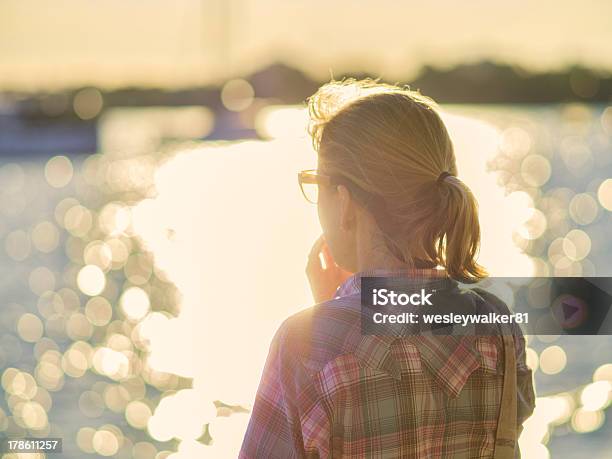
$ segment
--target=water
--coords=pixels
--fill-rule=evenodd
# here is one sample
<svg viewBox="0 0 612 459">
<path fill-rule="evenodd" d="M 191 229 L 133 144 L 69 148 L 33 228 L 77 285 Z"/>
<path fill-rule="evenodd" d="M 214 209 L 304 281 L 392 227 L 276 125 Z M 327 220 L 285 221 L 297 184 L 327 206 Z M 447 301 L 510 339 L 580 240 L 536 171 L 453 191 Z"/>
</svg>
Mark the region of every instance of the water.
<svg viewBox="0 0 612 459">
<path fill-rule="evenodd" d="M 192 143 L 177 150 L 160 144 L 147 127 L 146 113 L 138 114 L 142 131 L 133 132 L 128 152 L 60 159 L 38 158 L 26 161 L 15 158 L 0 161 L 0 220 L 2 298 L 0 363 L 5 374 L 0 429 L 21 434 L 24 425 L 34 434 L 64 437 L 64 457 L 82 457 L 82 449 L 95 457 L 112 454 L 118 457 L 164 457 L 178 448 L 178 457 L 234 457 L 249 416 L 231 408 L 216 408 L 212 402 L 248 406 L 253 398 L 272 334 L 285 317 L 313 303 L 303 274 L 306 255 L 319 232 L 315 208 L 304 201 L 296 184 L 296 171 L 315 167 L 315 158 L 307 139 L 294 133 L 302 118 L 297 110 L 292 116 L 271 117 L 267 132 L 281 133 L 271 140 L 220 144 Z M 460 175 L 479 198 L 483 231 L 482 263 L 497 275 L 581 275 L 607 275 L 611 270 L 609 192 L 601 183 L 612 176 L 610 108 L 576 105 L 536 107 L 447 107 L 445 116 L 456 145 Z M 605 385 L 593 385 L 581 402 L 580 390 L 596 376 L 604 381 L 612 374 L 604 365 L 612 362 L 612 343 L 609 337 L 529 337 L 529 359 L 534 368 L 539 407 L 521 437 L 523 457 L 607 457 L 611 427 L 605 416 L 610 394 Z M 121 119 L 113 116 L 113 123 L 99 126 L 101 140 L 126 138 Z M 19 375 L 7 367 L 34 375 L 34 381 Z M 579 410 L 584 401 L 595 409 Z M 202 427 L 210 421 L 210 436 Z M 203 445 L 211 435 L 215 444 Z"/>
</svg>

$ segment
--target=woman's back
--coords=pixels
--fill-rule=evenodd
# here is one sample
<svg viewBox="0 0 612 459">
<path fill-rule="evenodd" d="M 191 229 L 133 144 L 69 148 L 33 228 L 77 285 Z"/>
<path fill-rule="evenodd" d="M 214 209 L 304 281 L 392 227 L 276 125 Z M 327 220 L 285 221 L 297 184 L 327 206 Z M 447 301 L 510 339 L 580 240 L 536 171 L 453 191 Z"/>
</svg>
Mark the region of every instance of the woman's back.
<svg viewBox="0 0 612 459">
<path fill-rule="evenodd" d="M 363 457 L 390 458 L 492 458 L 503 384 L 503 353 L 500 336 L 447 336 L 419 335 L 403 337 L 364 335 L 361 328 L 359 276 L 353 276 L 339 290 L 337 298 L 296 314 L 285 321 L 274 339 L 243 447 L 241 457 Z M 531 373 L 525 363 L 524 339 L 519 335 L 515 338 L 518 382 L 518 426 L 533 412 L 534 402 Z M 456 301 L 480 301 L 486 311 L 489 304 L 476 294 L 457 295 Z M 438 270 L 418 270 L 419 275 L 433 280 L 441 275 Z"/>
</svg>

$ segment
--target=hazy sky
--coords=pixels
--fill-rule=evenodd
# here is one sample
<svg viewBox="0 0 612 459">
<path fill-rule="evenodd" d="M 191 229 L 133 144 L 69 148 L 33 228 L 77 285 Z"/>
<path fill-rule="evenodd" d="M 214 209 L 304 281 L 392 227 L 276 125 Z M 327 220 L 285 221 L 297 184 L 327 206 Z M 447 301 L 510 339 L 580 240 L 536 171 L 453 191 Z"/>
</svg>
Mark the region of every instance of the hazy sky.
<svg viewBox="0 0 612 459">
<path fill-rule="evenodd" d="M 27 88 L 95 84 L 109 87 L 129 84 L 175 86 L 206 83 L 255 69 L 275 60 L 284 60 L 320 78 L 348 70 L 368 70 L 389 79 L 400 79 L 408 76 L 423 64 L 450 65 L 486 57 L 517 63 L 536 70 L 556 68 L 575 62 L 612 69 L 612 2 L 608 0 L 586 0 L 574 2 L 512 0 L 474 1 L 436 0 L 417 2 L 379 0 L 0 0 L 0 87 Z"/>
</svg>

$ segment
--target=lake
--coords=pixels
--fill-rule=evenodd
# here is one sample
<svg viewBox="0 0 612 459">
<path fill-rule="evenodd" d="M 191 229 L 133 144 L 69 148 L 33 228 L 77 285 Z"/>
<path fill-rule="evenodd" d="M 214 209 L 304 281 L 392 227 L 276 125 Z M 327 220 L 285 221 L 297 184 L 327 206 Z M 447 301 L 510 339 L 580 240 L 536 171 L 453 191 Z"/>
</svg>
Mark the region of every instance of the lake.
<svg viewBox="0 0 612 459">
<path fill-rule="evenodd" d="M 0 313 L 0 365 L 4 397 L 0 404 L 0 430 L 16 436 L 30 435 L 63 437 L 65 458 L 110 456 L 144 458 L 235 457 L 248 419 L 247 409 L 252 402 L 272 335 L 283 319 L 313 303 L 303 271 L 310 246 L 320 233 L 315 207 L 305 202 L 297 185 L 297 171 L 316 167 L 316 157 L 304 133 L 305 113 L 294 106 L 268 110 L 257 126 L 266 140 L 211 142 L 196 140 L 209 120 L 196 111 L 180 113 L 162 109 L 110 113 L 98 124 L 101 152 L 91 156 L 0 157 L 0 267 L 3 307 Z M 495 276 L 605 276 L 611 274 L 612 192 L 612 107 L 573 105 L 548 106 L 448 106 L 442 108 L 457 151 L 459 174 L 479 200 L 483 238 L 480 262 Z M 522 457 L 605 458 L 612 447 L 612 423 L 605 418 L 612 394 L 612 338 L 605 336 L 529 336 L 527 359 L 535 374 L 538 404 L 521 437 Z"/>
</svg>

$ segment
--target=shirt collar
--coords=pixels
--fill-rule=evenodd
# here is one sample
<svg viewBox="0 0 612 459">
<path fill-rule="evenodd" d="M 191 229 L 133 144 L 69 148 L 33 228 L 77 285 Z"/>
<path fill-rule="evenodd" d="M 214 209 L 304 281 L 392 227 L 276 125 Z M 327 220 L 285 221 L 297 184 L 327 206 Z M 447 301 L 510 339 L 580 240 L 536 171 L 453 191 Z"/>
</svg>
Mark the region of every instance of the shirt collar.
<svg viewBox="0 0 612 459">
<path fill-rule="evenodd" d="M 445 269 L 431 268 L 405 268 L 403 269 L 375 269 L 362 271 L 354 274 L 343 282 L 336 291 L 335 298 L 361 294 L 361 277 L 406 277 L 412 279 L 416 283 L 430 283 L 442 280 L 443 281 L 450 279 Z"/>
</svg>

